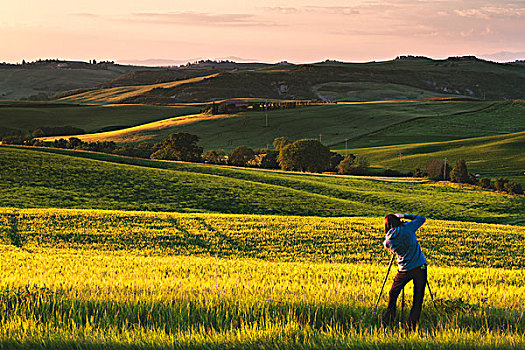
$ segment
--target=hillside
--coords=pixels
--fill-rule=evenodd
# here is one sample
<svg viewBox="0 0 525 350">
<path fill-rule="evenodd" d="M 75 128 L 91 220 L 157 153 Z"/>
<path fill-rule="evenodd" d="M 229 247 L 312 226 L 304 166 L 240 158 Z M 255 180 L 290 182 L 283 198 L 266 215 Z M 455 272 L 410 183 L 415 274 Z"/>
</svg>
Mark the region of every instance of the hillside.
<svg viewBox="0 0 525 350">
<path fill-rule="evenodd" d="M 168 104 L 176 102 L 200 102 L 237 97 L 250 97 L 280 99 L 312 99 L 350 101 L 389 99 L 406 99 L 451 96 L 463 96 L 487 99 L 516 99 L 525 97 L 525 66 L 492 63 L 471 57 L 460 57 L 443 60 L 423 60 L 401 59 L 386 62 L 354 63 L 345 63 L 329 62 L 306 65 L 268 65 L 261 68 L 225 71 L 210 79 L 169 87 L 161 87 L 123 98 L 123 103 L 153 103 Z M 128 79 L 128 83 L 135 85 Z M 146 79 L 141 75 L 141 80 Z"/>
<path fill-rule="evenodd" d="M 101 133 L 79 136 L 85 140 L 95 141 L 109 140 L 120 142 L 158 141 L 175 132 L 187 132 L 201 137 L 199 142 L 206 150 L 222 148 L 230 150 L 240 145 L 244 145 L 254 148 L 263 148 L 271 145 L 275 137 L 286 136 L 292 139 L 311 138 L 319 138 L 321 133 L 322 142 L 332 148 L 339 149 L 344 148 L 346 138 L 349 148 L 434 141 L 446 141 L 463 138 L 494 135 L 525 130 L 525 103 L 521 101 L 472 101 L 455 100 L 451 101 L 416 101 L 381 103 L 357 103 L 310 106 L 268 111 L 269 127 L 265 127 L 266 112 L 244 112 L 236 114 L 183 116 L 140 126 L 105 133 Z"/>
<path fill-rule="evenodd" d="M 60 101 L 69 102 L 78 102 L 95 104 L 118 103 L 135 99 L 137 97 L 146 95 L 154 91 L 159 90 L 172 89 L 178 86 L 189 85 L 201 82 L 216 77 L 218 74 L 212 74 L 210 75 L 200 76 L 184 80 L 171 81 L 171 82 L 146 85 L 139 85 L 116 87 L 104 89 L 95 89 L 59 98 Z"/>
<path fill-rule="evenodd" d="M 412 170 L 417 166 L 424 168 L 430 160 L 447 158 L 452 166 L 456 160 L 462 159 L 466 160 L 469 171 L 485 176 L 522 175 L 521 182 L 525 184 L 525 136 L 525 132 L 442 142 L 421 143 L 367 148 L 350 149 L 349 152 L 364 156 L 370 161 L 371 165 L 406 171 Z M 400 162 L 400 153 L 402 158 Z"/>
<path fill-rule="evenodd" d="M 106 129 L 124 128 L 145 123 L 180 115 L 192 114 L 199 112 L 199 106 L 163 106 L 127 105 L 99 106 L 44 102 L 0 102 L 0 137 L 18 133 L 28 133 L 40 127 L 72 126 L 83 129 L 87 132 L 95 132 Z"/>
<path fill-rule="evenodd" d="M 523 213 L 525 196 L 511 196 L 415 182 L 403 182 L 272 172 L 193 164 L 135 159 L 94 153 L 47 149 L 38 150 L 0 147 L 0 193 L 5 207 L 31 208 L 83 208 L 189 212 L 217 212 L 221 213 L 338 216 L 381 216 L 389 212 L 417 212 L 436 219 L 459 220 L 483 222 L 525 224 Z"/>
<path fill-rule="evenodd" d="M 94 87 L 104 82 L 115 78 L 127 72 L 139 69 L 146 69 L 146 67 L 125 66 L 113 64 L 91 64 L 84 62 L 56 61 L 44 61 L 42 62 L 36 62 L 23 65 L 0 65 L 0 100 L 15 100 L 34 96 L 39 100 L 50 98 L 57 94 L 72 90 Z M 62 68 L 58 68 L 58 64 L 67 65 Z M 149 68 L 150 71 L 155 68 Z"/>
</svg>

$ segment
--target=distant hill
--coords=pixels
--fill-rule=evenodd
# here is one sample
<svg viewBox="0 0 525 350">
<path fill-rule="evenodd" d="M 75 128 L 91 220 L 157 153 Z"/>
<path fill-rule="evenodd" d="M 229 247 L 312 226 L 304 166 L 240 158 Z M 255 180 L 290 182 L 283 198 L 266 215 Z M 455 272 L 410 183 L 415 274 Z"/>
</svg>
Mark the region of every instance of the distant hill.
<svg viewBox="0 0 525 350">
<path fill-rule="evenodd" d="M 330 61 L 307 65 L 279 64 L 269 65 L 228 63 L 219 69 L 220 64 L 208 63 L 184 68 L 177 72 L 167 71 L 129 74 L 105 85 L 114 86 L 148 84 L 201 75 L 202 70 L 219 74 L 210 79 L 203 80 L 188 84 L 152 89 L 144 93 L 120 99 L 120 103 L 144 103 L 167 104 L 178 102 L 202 102 L 220 99 L 241 97 L 283 99 L 309 99 L 347 101 L 358 101 L 384 99 L 407 99 L 452 96 L 463 96 L 484 99 L 517 99 L 525 97 L 525 67 L 518 64 L 502 64 L 485 61 L 470 56 L 464 57 L 454 57 L 444 60 L 437 60 L 408 56 L 402 56 L 395 60 L 384 62 L 356 63 L 345 63 Z M 82 95 L 71 99 L 82 102 Z"/>
<path fill-rule="evenodd" d="M 42 100 L 53 99 L 55 95 L 67 91 L 86 88 L 91 88 L 128 72 L 140 69 L 142 70 L 147 69 L 154 70 L 155 68 L 128 66 L 119 65 L 108 62 L 103 62 L 92 64 L 85 62 L 53 60 L 47 60 L 21 64 L 0 64 L 0 100 L 15 100 L 23 98 L 27 98 L 37 100 Z"/>
</svg>

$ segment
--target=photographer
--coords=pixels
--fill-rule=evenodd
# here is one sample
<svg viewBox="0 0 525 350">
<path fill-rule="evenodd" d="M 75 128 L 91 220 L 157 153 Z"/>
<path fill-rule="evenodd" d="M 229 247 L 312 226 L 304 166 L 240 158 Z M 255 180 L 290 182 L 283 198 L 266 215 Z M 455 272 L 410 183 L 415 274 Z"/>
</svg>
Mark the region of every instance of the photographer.
<svg viewBox="0 0 525 350">
<path fill-rule="evenodd" d="M 409 329 L 414 330 L 419 322 L 427 279 L 427 262 L 425 257 L 417 240 L 415 233 L 425 222 L 425 217 L 417 215 L 399 214 L 390 214 L 385 217 L 385 229 L 386 239 L 383 244 L 391 253 L 396 255 L 399 269 L 389 292 L 389 300 L 387 310 L 384 317 L 387 324 L 392 323 L 395 319 L 397 299 L 401 291 L 408 282 L 412 280 L 414 284 L 413 303 L 408 322 Z M 407 219 L 412 221 L 404 223 L 400 219 Z"/>
</svg>

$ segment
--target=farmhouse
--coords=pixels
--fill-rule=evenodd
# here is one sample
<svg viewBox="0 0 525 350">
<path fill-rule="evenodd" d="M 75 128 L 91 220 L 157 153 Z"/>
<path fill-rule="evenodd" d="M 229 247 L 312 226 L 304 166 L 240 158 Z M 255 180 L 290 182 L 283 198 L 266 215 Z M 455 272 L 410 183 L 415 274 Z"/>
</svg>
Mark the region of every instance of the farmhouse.
<svg viewBox="0 0 525 350">
<path fill-rule="evenodd" d="M 218 104 L 217 109 L 218 113 L 235 113 L 248 110 L 250 106 L 250 104 L 242 100 L 238 99 L 228 99 Z"/>
</svg>

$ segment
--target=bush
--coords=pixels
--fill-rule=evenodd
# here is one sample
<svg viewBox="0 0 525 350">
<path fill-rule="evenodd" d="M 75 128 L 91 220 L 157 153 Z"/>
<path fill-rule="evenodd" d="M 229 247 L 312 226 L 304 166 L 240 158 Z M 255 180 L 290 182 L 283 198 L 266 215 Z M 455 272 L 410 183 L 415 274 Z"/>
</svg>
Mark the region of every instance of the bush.
<svg viewBox="0 0 525 350">
<path fill-rule="evenodd" d="M 505 178 L 497 178 L 494 183 L 494 188 L 498 191 L 505 191 L 505 184 L 509 182 L 509 180 Z"/>
<path fill-rule="evenodd" d="M 513 182 L 509 182 L 511 181 L 508 182 L 504 184 L 504 189 L 507 193 L 512 194 L 516 194 L 518 195 L 523 194 L 523 190 L 520 184 Z"/>
<path fill-rule="evenodd" d="M 416 177 L 421 178 L 426 176 L 426 173 L 421 169 L 422 168 L 418 166 L 418 167 L 415 168 L 413 172 L 413 177 Z"/>
<path fill-rule="evenodd" d="M 479 185 L 483 188 L 487 189 L 491 189 L 492 188 L 492 184 L 489 178 L 481 178 L 479 181 Z"/>
<path fill-rule="evenodd" d="M 273 169 L 279 169 L 279 164 L 277 160 L 278 158 L 279 152 L 277 151 L 268 151 L 263 157 L 261 160 L 260 168 Z"/>
<path fill-rule="evenodd" d="M 353 154 L 349 154 L 338 164 L 337 169 L 339 174 L 356 175 L 363 175 L 367 173 L 367 169 L 369 164 L 366 158 L 362 157 L 357 157 Z"/>
<path fill-rule="evenodd" d="M 343 156 L 338 153 L 334 152 L 331 152 L 330 165 L 330 171 L 337 171 L 337 167 L 344 158 Z"/>
<path fill-rule="evenodd" d="M 224 150 L 220 150 L 214 151 L 216 150 L 212 150 L 208 151 L 202 156 L 203 160 L 207 163 L 214 164 L 226 164 L 227 162 Z"/>
</svg>

